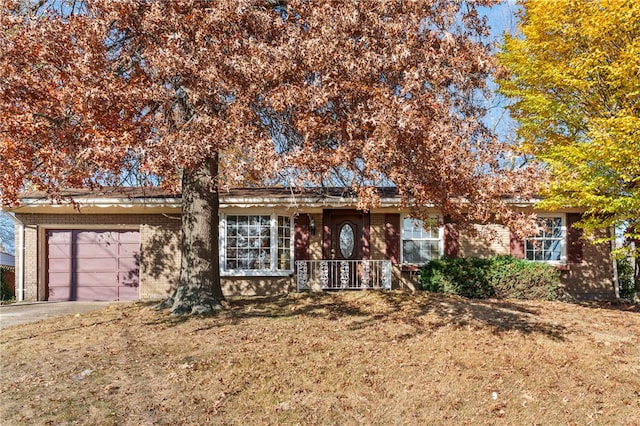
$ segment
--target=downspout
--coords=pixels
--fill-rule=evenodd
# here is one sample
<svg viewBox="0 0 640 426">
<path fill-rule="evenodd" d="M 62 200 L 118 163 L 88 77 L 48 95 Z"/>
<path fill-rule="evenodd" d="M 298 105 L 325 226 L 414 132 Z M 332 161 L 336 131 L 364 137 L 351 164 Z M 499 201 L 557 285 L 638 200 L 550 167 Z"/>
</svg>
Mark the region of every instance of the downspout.
<svg viewBox="0 0 640 426">
<path fill-rule="evenodd" d="M 17 263 L 16 267 L 17 275 L 17 301 L 19 302 L 24 301 L 24 295 L 25 291 L 24 284 L 24 262 L 25 246 L 24 248 L 25 240 L 25 228 L 23 223 L 14 215 L 8 215 L 16 222 L 17 226 L 17 234 L 18 240 L 16 243 L 16 251 Z"/>
<path fill-rule="evenodd" d="M 615 256 L 611 256 L 613 264 L 613 276 L 615 296 L 617 300 L 620 299 L 619 278 L 617 265 L 617 261 Z M 615 228 L 612 228 L 611 232 L 613 237 L 611 240 L 611 250 L 613 254 L 616 248 L 615 237 L 616 239 Z"/>
</svg>

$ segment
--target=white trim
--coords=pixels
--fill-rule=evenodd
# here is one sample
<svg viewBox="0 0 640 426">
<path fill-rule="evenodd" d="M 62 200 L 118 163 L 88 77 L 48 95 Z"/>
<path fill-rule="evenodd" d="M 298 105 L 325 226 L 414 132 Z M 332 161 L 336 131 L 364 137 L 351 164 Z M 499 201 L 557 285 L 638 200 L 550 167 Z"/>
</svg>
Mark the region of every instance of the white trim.
<svg viewBox="0 0 640 426">
<path fill-rule="evenodd" d="M 25 240 L 25 228 L 23 222 L 14 217 L 18 226 L 17 225 L 18 238 L 17 245 L 18 255 L 17 276 L 18 280 L 17 291 L 17 301 L 24 301 L 25 292 L 24 279 Z"/>
<path fill-rule="evenodd" d="M 222 270 L 223 264 L 220 264 L 221 268 L 220 273 L 221 277 L 288 277 L 293 275 L 293 270 L 274 270 L 276 271 L 268 270 Z"/>
<path fill-rule="evenodd" d="M 123 207 L 142 206 L 155 207 L 162 206 L 181 207 L 181 198 L 173 197 L 140 197 L 136 198 L 120 197 L 77 197 L 71 196 L 74 202 L 80 205 L 88 206 L 107 207 L 116 205 Z M 21 210 L 19 208 L 41 205 L 52 207 L 63 207 L 72 204 L 68 202 L 57 203 L 45 198 L 24 198 L 20 200 L 20 206 L 11 211 Z"/>
<path fill-rule="evenodd" d="M 6 210 L 20 213 L 45 212 L 55 214 L 61 214 L 80 211 L 87 213 L 100 214 L 110 211 L 125 213 L 141 212 L 146 213 L 173 213 L 181 210 L 182 202 L 181 197 L 171 196 L 154 196 L 150 197 L 138 196 L 133 198 L 112 196 L 108 197 L 99 197 L 84 195 L 74 196 L 70 194 L 75 206 L 66 201 L 58 203 L 46 198 L 22 198 L 18 207 Z M 357 201 L 355 197 L 323 194 L 312 194 L 304 193 L 286 197 L 278 196 L 247 195 L 243 196 L 231 194 L 221 190 L 219 197 L 220 209 L 233 208 L 239 209 L 252 208 L 270 209 L 269 208 L 283 209 L 288 211 L 307 210 L 348 207 L 353 207 Z M 381 197 L 379 205 L 375 210 L 388 209 L 397 209 L 402 206 L 400 196 Z M 509 198 L 504 201 L 517 208 L 532 208 L 541 200 L 537 197 L 527 201 L 516 198 Z M 436 208 L 431 202 L 422 206 L 428 208 Z M 468 200 L 461 199 L 461 203 L 468 204 Z"/>
<path fill-rule="evenodd" d="M 613 269 L 613 276 L 614 290 L 616 299 L 620 299 L 620 287 L 618 269 L 617 265 L 617 261 L 615 257 L 611 256 L 612 263 Z M 609 232 L 612 237 L 610 244 L 611 253 L 615 250 L 616 239 L 615 228 L 611 228 Z"/>
<path fill-rule="evenodd" d="M 400 260 L 401 264 L 412 265 L 422 265 L 425 263 L 415 263 L 405 262 L 404 255 L 403 243 L 405 239 L 410 240 L 415 240 L 413 239 L 405 238 L 405 232 L 404 223 L 405 219 L 417 220 L 423 223 L 422 219 L 412 217 L 408 214 L 402 214 L 400 217 L 400 228 L 401 232 L 400 237 Z M 438 257 L 442 257 L 444 253 L 444 227 L 441 216 L 432 214 L 429 215 L 429 219 L 435 220 L 438 225 L 438 235 L 437 239 L 438 243 Z M 435 241 L 437 238 L 421 238 L 414 241 Z"/>
<path fill-rule="evenodd" d="M 566 213 L 546 213 L 542 214 L 536 214 L 539 219 L 548 219 L 561 218 L 561 237 L 559 238 L 560 242 L 560 260 L 543 260 L 527 259 L 527 240 L 540 240 L 544 241 L 554 239 L 552 238 L 546 238 L 532 237 L 524 239 L 524 259 L 534 262 L 539 262 L 554 265 L 565 265 L 567 262 L 567 228 Z"/>
<path fill-rule="evenodd" d="M 142 225 L 140 224 L 114 224 L 112 225 L 104 224 L 38 224 L 38 229 L 49 230 L 95 230 L 107 230 L 111 229 L 116 230 L 140 230 Z"/>
</svg>

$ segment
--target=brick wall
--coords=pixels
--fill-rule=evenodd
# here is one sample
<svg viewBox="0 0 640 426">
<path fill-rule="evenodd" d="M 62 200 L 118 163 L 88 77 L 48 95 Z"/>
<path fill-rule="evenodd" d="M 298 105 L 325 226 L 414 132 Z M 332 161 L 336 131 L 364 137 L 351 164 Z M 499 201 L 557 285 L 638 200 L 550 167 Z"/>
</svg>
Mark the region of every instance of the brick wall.
<svg viewBox="0 0 640 426">
<path fill-rule="evenodd" d="M 151 215 L 65 215 L 19 214 L 18 218 L 25 226 L 25 269 L 24 273 L 25 301 L 45 300 L 46 294 L 43 272 L 39 277 L 38 266 L 44 266 L 44 258 L 40 262 L 38 256 L 40 249 L 39 238 L 44 238 L 44 234 L 38 230 L 75 227 L 87 229 L 90 227 L 139 229 L 140 235 L 140 283 L 139 296 L 141 300 L 159 300 L 170 296 L 178 283 L 181 258 L 180 244 L 181 224 L 179 216 Z M 264 277 L 248 278 L 222 277 L 223 292 L 226 296 L 241 295 L 273 295 L 295 291 L 295 281 L 293 277 Z M 322 241 L 322 215 L 313 215 L 317 227 L 316 236 L 310 236 L 310 254 L 321 259 Z"/>
<path fill-rule="evenodd" d="M 17 218 L 25 225 L 25 247 L 24 270 L 25 301 L 45 300 L 46 294 L 44 279 L 44 270 L 40 275 L 38 268 L 44 266 L 44 254 L 40 252 L 45 243 L 38 240 L 45 237 L 40 229 L 72 228 L 77 227 L 82 229 L 97 228 L 119 228 L 136 229 L 140 230 L 141 254 L 140 277 L 140 299 L 159 299 L 167 296 L 177 282 L 177 274 L 179 270 L 180 256 L 179 246 L 180 224 L 179 216 L 172 217 L 164 215 L 150 214 L 113 215 L 79 214 L 70 215 L 62 214 L 17 214 Z"/>
<path fill-rule="evenodd" d="M 18 219 L 24 223 L 24 259 L 23 263 L 24 273 L 22 273 L 24 289 L 23 300 L 29 301 L 44 300 L 37 297 L 40 291 L 38 283 L 38 245 L 36 221 L 29 220 L 34 217 L 23 215 L 16 215 Z M 16 275 L 21 274 L 21 271 L 16 268 Z M 17 283 L 20 278 L 16 278 Z M 20 290 L 16 289 L 17 293 Z"/>
<path fill-rule="evenodd" d="M 315 230 L 315 235 L 309 235 L 309 259 L 313 260 L 317 260 L 322 259 L 322 249 L 323 227 L 323 216 L 321 212 L 317 214 L 310 214 L 310 218 L 315 222 L 316 232 Z"/>
<path fill-rule="evenodd" d="M 608 243 L 596 244 L 586 241 L 583 245 L 583 261 L 578 263 L 570 263 L 559 266 L 561 273 L 561 285 L 566 292 L 573 297 L 580 300 L 592 300 L 597 299 L 610 300 L 615 298 L 615 291 L 613 279 L 613 264 Z M 490 225 L 475 225 L 480 234 L 474 238 L 463 232 L 460 235 L 460 257 L 488 257 L 494 255 L 509 255 L 510 232 L 506 226 L 492 224 Z M 398 283 L 399 287 L 411 289 L 418 285 L 416 272 L 404 271 Z M 487 231 L 495 231 L 487 235 L 494 235 L 493 239 L 482 238 L 481 235 Z M 596 236 L 602 237 L 606 235 L 606 230 Z"/>
<path fill-rule="evenodd" d="M 106 215 L 84 214 L 65 215 L 43 214 L 18 214 L 17 218 L 25 225 L 24 241 L 25 245 L 24 272 L 25 300 L 45 300 L 44 273 L 38 274 L 38 268 L 44 265 L 44 261 L 39 261 L 38 255 L 44 256 L 40 251 L 44 244 L 38 240 L 45 235 L 39 230 L 44 227 L 50 229 L 76 227 L 81 228 L 104 227 L 139 229 L 141 262 L 140 269 L 140 299 L 161 299 L 169 296 L 177 284 L 180 265 L 180 219 L 178 215 L 172 217 L 156 214 Z M 583 250 L 584 262 L 566 265 L 562 272 L 562 284 L 568 292 L 578 298 L 595 298 L 610 299 L 614 297 L 613 278 L 613 267 L 607 244 L 597 245 L 586 243 Z M 295 290 L 295 277 L 263 278 L 234 278 L 226 277 L 222 279 L 223 292 L 227 295 L 250 294 L 263 295 L 284 293 Z M 509 231 L 505 226 L 489 225 L 496 233 L 497 239 L 486 241 L 461 234 L 460 243 L 460 255 L 485 257 L 494 254 L 509 254 Z M 370 214 L 370 258 L 374 260 L 385 259 L 385 214 Z M 319 213 L 310 215 L 316 225 L 315 235 L 309 235 L 309 259 L 322 259 L 323 215 Z M 393 265 L 393 288 L 414 289 L 416 284 L 415 272 L 407 271 L 401 272 L 400 265 Z"/>
<path fill-rule="evenodd" d="M 459 244 L 461 257 L 479 257 L 483 258 L 495 255 L 509 255 L 509 250 L 510 232 L 507 226 L 501 225 L 473 225 L 478 234 L 477 236 L 471 237 L 465 232 L 460 232 L 460 239 Z"/>
<path fill-rule="evenodd" d="M 283 277 L 223 277 L 221 280 L 223 294 L 227 297 L 240 296 L 273 296 L 285 294 L 296 291 L 296 283 L 294 275 Z"/>
<path fill-rule="evenodd" d="M 370 214 L 370 256 L 371 260 L 385 260 L 385 214 Z"/>
<path fill-rule="evenodd" d="M 565 269 L 561 271 L 561 279 L 563 287 L 567 293 L 579 300 L 610 300 L 615 299 L 615 291 L 613 277 L 613 260 L 610 254 L 610 243 L 594 244 L 588 241 L 583 244 L 583 261 L 579 263 L 571 263 L 567 265 Z M 601 238 L 607 236 L 607 231 L 602 231 L 595 236 Z"/>
<path fill-rule="evenodd" d="M 141 262 L 140 275 L 140 296 L 141 300 L 158 299 L 163 299 L 171 296 L 178 283 L 181 258 L 180 240 L 181 234 L 181 220 L 169 220 L 162 224 L 143 224 L 140 229 Z"/>
<path fill-rule="evenodd" d="M 370 221 L 371 222 L 370 229 L 371 240 L 370 244 L 371 248 L 371 260 L 387 260 L 386 251 L 385 224 L 385 214 L 371 214 Z M 402 274 L 400 265 L 392 265 L 392 288 L 408 289 L 411 290 L 415 288 L 408 274 Z"/>
</svg>

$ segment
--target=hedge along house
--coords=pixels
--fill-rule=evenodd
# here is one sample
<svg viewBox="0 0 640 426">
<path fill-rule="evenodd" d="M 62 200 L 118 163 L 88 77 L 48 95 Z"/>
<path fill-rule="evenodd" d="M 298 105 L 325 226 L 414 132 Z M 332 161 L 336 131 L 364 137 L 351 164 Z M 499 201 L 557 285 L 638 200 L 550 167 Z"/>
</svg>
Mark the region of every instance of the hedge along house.
<svg viewBox="0 0 640 426">
<path fill-rule="evenodd" d="M 493 230 L 497 238 L 489 241 L 459 233 L 455 224 L 447 223 L 436 209 L 429 210 L 431 220 L 426 224 L 410 217 L 393 188 L 380 188 L 380 206 L 369 211 L 357 210 L 355 199 L 344 189 L 293 190 L 284 188 L 232 189 L 220 194 L 220 263 L 223 293 L 228 296 L 281 294 L 298 290 L 393 288 L 416 289 L 418 267 L 430 259 L 445 256 L 484 257 L 496 254 L 506 254 L 551 263 L 560 269 L 564 290 L 578 299 L 613 299 L 616 295 L 614 272 L 609 245 L 583 242 L 579 231 L 571 225 L 581 217 L 579 211 L 537 212 L 548 224 L 543 234 L 529 240 L 519 240 L 502 224 L 476 225 L 480 231 Z M 169 297 L 177 283 L 180 263 L 180 197 L 167 195 L 155 190 L 132 188 L 118 191 L 75 191 L 67 194 L 74 202 L 53 203 L 38 193 L 25 194 L 13 212 L 16 216 L 17 300 L 149 300 Z M 532 209 L 532 203 L 519 203 L 518 208 Z"/>
</svg>

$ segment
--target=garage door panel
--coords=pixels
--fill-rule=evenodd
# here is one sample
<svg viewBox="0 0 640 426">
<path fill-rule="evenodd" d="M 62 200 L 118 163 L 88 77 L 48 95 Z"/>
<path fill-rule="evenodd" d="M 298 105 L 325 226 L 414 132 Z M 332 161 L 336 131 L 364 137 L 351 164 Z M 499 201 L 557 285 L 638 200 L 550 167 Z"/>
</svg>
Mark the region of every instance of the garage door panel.
<svg viewBox="0 0 640 426">
<path fill-rule="evenodd" d="M 92 243 L 107 244 L 112 244 L 117 243 L 118 239 L 118 233 L 111 231 L 75 231 L 76 235 L 76 244 Z"/>
<path fill-rule="evenodd" d="M 58 301 L 75 300 L 71 294 L 71 286 L 65 286 L 63 287 L 49 287 L 48 292 L 48 301 Z"/>
<path fill-rule="evenodd" d="M 85 286 L 89 287 L 102 286 L 118 286 L 117 274 L 113 272 L 79 272 L 75 274 L 77 277 L 77 286 L 80 287 Z"/>
<path fill-rule="evenodd" d="M 71 287 L 58 287 L 49 289 L 49 300 L 55 301 L 70 300 L 118 300 L 118 288 L 110 286 L 101 286 L 97 287 L 76 287 L 74 292 Z M 136 300 L 134 299 L 125 299 L 128 300 Z M 131 297 L 132 293 L 128 296 Z"/>
<path fill-rule="evenodd" d="M 135 287 L 139 287 L 139 274 L 137 270 L 131 270 L 133 271 L 121 272 L 118 273 L 118 283 L 122 286 Z"/>
<path fill-rule="evenodd" d="M 76 247 L 75 254 L 78 259 L 93 258 L 116 257 L 118 254 L 118 246 L 106 247 L 101 246 L 85 244 L 86 245 L 79 245 Z"/>
<path fill-rule="evenodd" d="M 72 278 L 71 272 L 51 272 L 50 270 L 49 277 L 49 288 L 56 287 L 65 287 L 70 285 Z"/>
<path fill-rule="evenodd" d="M 137 231 L 124 231 L 119 233 L 119 241 L 124 244 L 127 243 L 131 243 L 136 245 L 136 247 L 139 243 L 139 232 Z"/>
<path fill-rule="evenodd" d="M 71 258 L 71 254 L 72 250 L 70 245 L 54 244 L 49 244 L 48 257 L 51 259 L 56 259 L 65 258 L 67 259 Z"/>
<path fill-rule="evenodd" d="M 118 288 L 110 286 L 97 286 L 95 287 L 78 287 L 77 298 L 79 300 L 118 300 Z"/>
<path fill-rule="evenodd" d="M 59 243 L 64 244 L 69 244 L 72 240 L 72 231 L 63 231 L 57 230 L 55 231 L 48 231 L 47 235 L 49 244 L 55 244 Z"/>
<path fill-rule="evenodd" d="M 75 274 L 67 273 L 49 273 L 49 288 L 66 287 L 70 287 L 75 281 L 75 286 L 86 286 L 90 287 L 97 286 L 114 286 L 118 285 L 118 277 L 116 273 L 112 272 L 79 272 Z"/>
<path fill-rule="evenodd" d="M 138 300 L 139 298 L 139 291 L 138 287 L 131 287 L 121 286 L 119 287 L 118 288 L 118 292 L 119 300 Z"/>
<path fill-rule="evenodd" d="M 86 258 L 82 259 L 78 259 L 76 267 L 78 272 L 99 272 L 116 271 L 118 261 L 114 258 Z"/>
<path fill-rule="evenodd" d="M 118 253 L 118 248 L 117 244 L 113 244 L 109 246 L 101 245 L 83 244 L 79 244 L 75 251 L 77 258 L 95 258 L 116 257 Z"/>
<path fill-rule="evenodd" d="M 70 273 L 72 269 L 71 259 L 49 259 L 48 272 L 53 273 L 63 272 Z"/>
<path fill-rule="evenodd" d="M 119 254 L 120 256 L 129 257 L 137 257 L 137 256 L 139 252 L 139 244 L 133 243 L 120 243 L 119 248 Z"/>
<path fill-rule="evenodd" d="M 48 241 L 47 280 L 49 300 L 137 300 L 139 296 L 139 231 L 67 230 L 51 230 L 47 232 Z"/>
<path fill-rule="evenodd" d="M 123 271 L 135 271 L 139 269 L 139 262 L 137 259 L 131 258 L 119 258 L 117 264 L 118 262 L 118 270 Z"/>
</svg>

